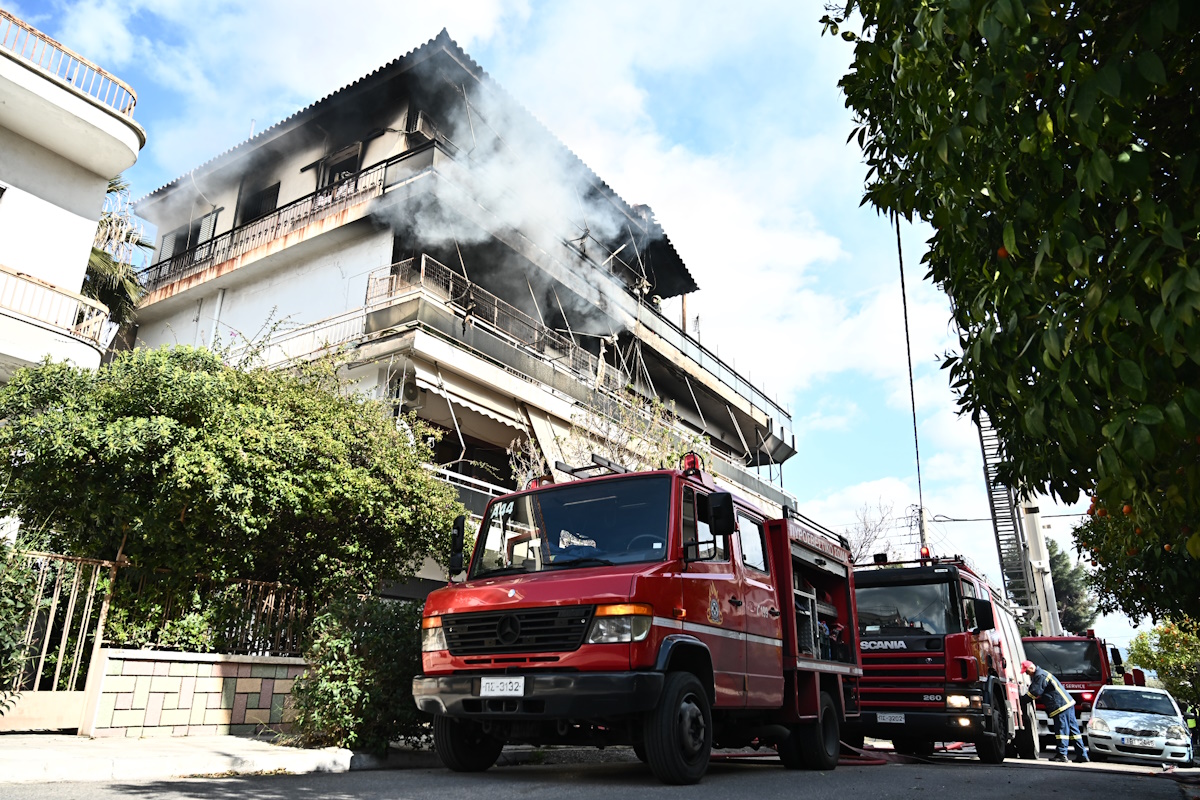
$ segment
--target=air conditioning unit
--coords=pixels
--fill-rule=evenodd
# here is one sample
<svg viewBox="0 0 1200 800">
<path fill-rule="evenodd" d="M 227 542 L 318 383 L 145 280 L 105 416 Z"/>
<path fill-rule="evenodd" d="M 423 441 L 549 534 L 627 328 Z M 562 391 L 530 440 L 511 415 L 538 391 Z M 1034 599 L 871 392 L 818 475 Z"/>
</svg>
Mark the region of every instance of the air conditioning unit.
<svg viewBox="0 0 1200 800">
<path fill-rule="evenodd" d="M 414 120 L 411 121 L 410 128 L 408 132 L 410 138 L 410 146 L 428 141 L 434 141 L 437 137 L 437 130 L 436 126 L 427 114 L 423 111 L 418 111 Z"/>
<path fill-rule="evenodd" d="M 394 396 L 399 402 L 400 408 L 405 411 L 411 411 L 421 407 L 421 390 L 411 376 L 401 382 L 397 382 Z"/>
</svg>

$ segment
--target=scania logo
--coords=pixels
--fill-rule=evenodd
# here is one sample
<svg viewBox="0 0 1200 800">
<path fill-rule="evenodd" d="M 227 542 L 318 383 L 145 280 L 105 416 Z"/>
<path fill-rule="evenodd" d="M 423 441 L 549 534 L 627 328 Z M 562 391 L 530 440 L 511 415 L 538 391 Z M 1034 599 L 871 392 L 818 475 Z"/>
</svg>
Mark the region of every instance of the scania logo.
<svg viewBox="0 0 1200 800">
<path fill-rule="evenodd" d="M 497 624 L 497 638 L 500 644 L 511 645 L 517 641 L 520 635 L 521 628 L 520 621 L 514 615 L 508 615 L 501 618 Z"/>
<path fill-rule="evenodd" d="M 907 650 L 907 646 L 905 642 L 901 640 L 889 640 L 873 641 L 865 640 L 861 642 L 861 649 L 866 650 Z"/>
</svg>

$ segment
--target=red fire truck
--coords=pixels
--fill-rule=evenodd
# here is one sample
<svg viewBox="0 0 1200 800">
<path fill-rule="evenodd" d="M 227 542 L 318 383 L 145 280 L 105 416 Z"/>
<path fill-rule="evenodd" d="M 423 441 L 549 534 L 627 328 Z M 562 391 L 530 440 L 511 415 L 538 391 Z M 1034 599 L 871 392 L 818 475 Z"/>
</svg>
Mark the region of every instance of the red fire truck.
<svg viewBox="0 0 1200 800">
<path fill-rule="evenodd" d="M 423 614 L 423 674 L 412 681 L 417 706 L 434 714 L 434 743 L 444 765 L 456 771 L 481 771 L 493 765 L 505 743 L 627 745 L 666 783 L 692 784 L 704 776 L 712 748 L 774 747 L 786 768 L 832 769 L 837 765 L 841 725 L 859 714 L 858 658 L 851 558 L 843 540 L 801 516 L 770 520 L 750 504 L 718 489 L 696 455 L 688 454 L 679 470 L 611 474 L 542 486 L 494 499 L 485 511 L 465 580 L 429 594 Z M 452 573 L 462 568 L 462 521 L 456 522 Z M 558 470 L 582 473 L 559 463 Z"/>
<path fill-rule="evenodd" d="M 1014 746 L 1021 757 L 1037 757 L 1032 705 L 1022 696 L 1028 683 L 1019 672 L 1024 652 L 1011 608 L 960 556 L 887 564 L 884 557 L 876 557 L 876 567 L 859 568 L 854 572 L 864 676 L 861 683 L 862 713 L 850 736 L 857 742 L 864 736 L 891 740 L 898 753 L 927 756 L 938 742 L 973 742 L 980 760 L 999 764 Z"/>
<path fill-rule="evenodd" d="M 1053 674 L 1060 680 L 1076 702 L 1076 711 L 1082 727 L 1091 716 L 1092 703 L 1101 685 L 1114 683 L 1114 674 L 1124 675 L 1125 671 L 1119 651 L 1114 647 L 1110 649 L 1103 640 L 1097 638 L 1094 630 L 1088 630 L 1084 636 L 1038 637 L 1027 637 L 1023 639 L 1026 656 L 1032 662 Z M 1053 738 L 1043 700 L 1038 699 L 1037 712 L 1039 737 L 1043 748 L 1051 743 Z"/>
</svg>

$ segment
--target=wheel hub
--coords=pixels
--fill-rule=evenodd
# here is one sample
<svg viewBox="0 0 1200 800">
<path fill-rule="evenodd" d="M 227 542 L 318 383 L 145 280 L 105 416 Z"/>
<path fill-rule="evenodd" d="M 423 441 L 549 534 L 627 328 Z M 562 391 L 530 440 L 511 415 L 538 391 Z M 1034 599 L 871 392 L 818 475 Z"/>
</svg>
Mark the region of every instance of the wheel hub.
<svg viewBox="0 0 1200 800">
<path fill-rule="evenodd" d="M 698 754 L 703 748 L 706 735 L 706 728 L 703 712 L 693 695 L 688 695 L 681 701 L 678 717 L 681 745 L 685 753 L 690 756 Z"/>
</svg>

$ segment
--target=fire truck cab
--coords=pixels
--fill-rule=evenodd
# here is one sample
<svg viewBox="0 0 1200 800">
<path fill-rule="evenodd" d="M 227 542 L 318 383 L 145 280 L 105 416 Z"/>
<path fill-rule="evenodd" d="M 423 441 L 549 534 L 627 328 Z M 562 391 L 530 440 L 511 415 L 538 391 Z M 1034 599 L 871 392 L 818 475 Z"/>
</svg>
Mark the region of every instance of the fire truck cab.
<svg viewBox="0 0 1200 800">
<path fill-rule="evenodd" d="M 861 718 L 853 730 L 856 739 L 865 736 L 891 740 L 898 753 L 927 756 L 938 742 L 973 742 L 981 761 L 998 764 L 1015 748 L 1022 757 L 1037 757 L 1032 704 L 1022 696 L 1029 682 L 1019 671 L 1025 656 L 1012 608 L 959 556 L 858 568 L 855 577 L 863 667 Z"/>
<path fill-rule="evenodd" d="M 1114 647 L 1108 648 L 1104 640 L 1097 638 L 1094 630 L 1088 630 L 1084 636 L 1026 637 L 1023 641 L 1027 659 L 1053 674 L 1060 680 L 1076 702 L 1076 712 L 1082 728 L 1090 718 L 1095 697 L 1102 685 L 1114 683 L 1114 675 L 1124 675 L 1125 671 L 1119 651 Z M 1045 747 L 1054 742 L 1043 700 L 1039 699 L 1037 705 L 1038 728 L 1041 745 Z"/>
<path fill-rule="evenodd" d="M 694 455 L 680 469 L 608 475 L 530 489 L 493 500 L 486 509 L 464 580 L 429 594 L 423 614 L 423 673 L 412 681 L 416 705 L 434 715 L 435 746 L 444 765 L 461 772 L 490 768 L 506 743 L 629 745 L 664 783 L 691 784 L 703 777 L 712 747 L 774 746 L 785 767 L 831 769 L 837 765 L 841 726 L 857 716 L 859 667 L 851 560 L 842 540 L 801 516 L 769 519 L 752 505 L 718 489 Z M 461 547 L 461 520 L 455 530 Z"/>
</svg>

